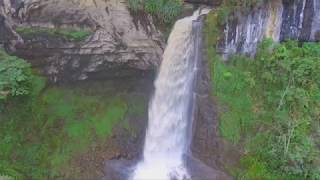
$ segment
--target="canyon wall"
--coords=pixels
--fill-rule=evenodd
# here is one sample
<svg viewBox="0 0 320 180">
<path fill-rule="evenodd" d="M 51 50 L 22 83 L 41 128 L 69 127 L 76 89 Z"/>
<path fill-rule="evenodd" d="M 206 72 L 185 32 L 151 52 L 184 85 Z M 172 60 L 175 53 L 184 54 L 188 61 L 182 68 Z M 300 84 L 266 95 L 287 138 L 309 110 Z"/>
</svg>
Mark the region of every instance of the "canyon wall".
<svg viewBox="0 0 320 180">
<path fill-rule="evenodd" d="M 41 73 L 47 76 L 51 82 L 61 82 L 90 79 L 112 79 L 122 77 L 142 76 L 154 72 L 160 64 L 163 51 L 164 44 L 161 32 L 157 30 L 153 23 L 151 16 L 144 13 L 133 13 L 129 11 L 127 0 L 55 0 L 0 0 L 0 23 L 8 26 L 0 26 L 0 43 L 13 54 L 28 60 L 33 66 L 41 71 Z M 80 41 L 71 40 L 53 33 L 56 29 L 91 32 L 91 35 Z M 24 33 L 16 33 L 17 29 L 30 32 Z M 37 31 L 40 27 L 49 33 L 41 31 Z M 21 39 L 16 43 L 10 43 L 16 39 Z"/>
<path fill-rule="evenodd" d="M 248 13 L 244 13 L 236 12 L 232 13 L 233 18 L 230 18 L 225 25 L 218 47 L 218 50 L 226 59 L 230 54 L 239 53 L 251 55 L 255 54 L 258 43 L 264 38 L 270 38 L 277 42 L 284 41 L 289 39 L 303 41 L 320 41 L 320 0 L 270 0 L 253 9 Z"/>
</svg>

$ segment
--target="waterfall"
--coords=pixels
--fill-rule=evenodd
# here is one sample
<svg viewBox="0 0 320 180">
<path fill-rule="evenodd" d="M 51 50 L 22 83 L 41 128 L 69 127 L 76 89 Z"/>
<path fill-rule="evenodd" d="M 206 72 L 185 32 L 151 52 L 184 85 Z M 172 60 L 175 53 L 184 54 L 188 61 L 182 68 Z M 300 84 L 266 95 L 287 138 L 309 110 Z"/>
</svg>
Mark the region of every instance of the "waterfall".
<svg viewBox="0 0 320 180">
<path fill-rule="evenodd" d="M 168 45 L 163 55 L 163 60 L 155 85 L 155 92 L 149 106 L 149 122 L 146 134 L 143 156 L 142 161 L 138 163 L 131 179 L 137 180 L 162 179 L 160 180 L 171 179 L 185 179 L 189 177 L 184 161 L 183 155 L 188 152 L 190 143 L 190 137 L 188 133 L 192 116 L 192 112 L 193 84 L 195 78 L 197 63 L 197 33 L 196 33 L 200 23 L 194 23 L 200 15 L 210 12 L 208 10 L 198 10 L 192 16 L 181 19 L 176 22 L 168 40 Z"/>
</svg>

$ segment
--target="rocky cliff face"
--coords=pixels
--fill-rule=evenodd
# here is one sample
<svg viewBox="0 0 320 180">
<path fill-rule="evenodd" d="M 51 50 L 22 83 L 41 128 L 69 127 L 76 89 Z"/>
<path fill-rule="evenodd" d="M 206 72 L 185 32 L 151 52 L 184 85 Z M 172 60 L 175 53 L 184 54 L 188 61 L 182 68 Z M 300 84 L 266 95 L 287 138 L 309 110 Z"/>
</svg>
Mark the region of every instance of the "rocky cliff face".
<svg viewBox="0 0 320 180">
<path fill-rule="evenodd" d="M 15 44 L 20 41 L 20 43 L 22 39 L 20 37 L 12 28 L 12 20 L 11 15 L 13 15 L 13 9 L 12 9 L 10 1 L 6 0 L 0 0 L 0 48 L 1 48 L 14 49 Z"/>
<path fill-rule="evenodd" d="M 247 14 L 234 14 L 236 18 L 229 20 L 224 27 L 224 33 L 218 46 L 219 52 L 226 57 L 231 54 L 236 53 L 240 53 L 253 55 L 255 53 L 258 43 L 264 38 L 271 38 L 275 41 L 283 41 L 289 39 L 304 41 L 320 41 L 320 0 L 270 0 L 259 7 L 258 7 Z"/>
<path fill-rule="evenodd" d="M 93 34 L 81 41 L 76 41 L 57 36 L 49 36 L 43 33 L 35 33 L 31 36 L 22 35 L 23 43 L 17 44 L 14 54 L 29 60 L 36 67 L 37 67 L 54 82 L 61 82 L 73 80 L 81 80 L 93 78 L 108 78 L 127 77 L 145 74 L 147 72 L 151 72 L 159 66 L 161 59 L 164 44 L 161 37 L 161 33 L 154 26 L 150 17 L 142 13 L 132 15 L 128 9 L 126 0 L 26 0 L 22 1 L 16 0 L 2 0 L 4 5 L 4 9 L 10 9 L 10 13 L 8 12 L 1 13 L 13 19 L 13 29 L 22 28 L 70 29 L 75 30 L 89 31 Z"/>
</svg>

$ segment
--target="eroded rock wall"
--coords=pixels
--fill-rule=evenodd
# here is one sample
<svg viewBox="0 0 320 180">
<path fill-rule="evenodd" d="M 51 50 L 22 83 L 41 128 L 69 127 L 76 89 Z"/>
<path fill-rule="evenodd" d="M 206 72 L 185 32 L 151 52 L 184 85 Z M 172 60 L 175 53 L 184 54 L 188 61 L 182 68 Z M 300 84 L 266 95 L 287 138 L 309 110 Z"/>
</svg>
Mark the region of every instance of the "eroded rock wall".
<svg viewBox="0 0 320 180">
<path fill-rule="evenodd" d="M 201 53 L 197 54 L 199 60 L 198 65 L 194 96 L 195 94 L 194 103 L 194 118 L 192 126 L 193 131 L 191 139 L 192 139 L 191 146 L 192 158 L 187 159 L 187 163 L 191 167 L 189 171 L 192 175 L 192 179 L 198 180 L 202 179 L 215 180 L 228 180 L 233 178 L 227 174 L 225 167 L 230 166 L 235 167 L 241 154 L 238 149 L 226 141 L 220 136 L 218 131 L 219 127 L 218 107 L 216 101 L 212 95 L 213 86 L 210 74 L 210 69 L 209 60 L 207 56 L 207 50 L 208 48 L 205 43 L 199 43 L 201 44 L 199 48 Z M 201 38 L 200 42 L 204 42 L 204 37 L 199 37 Z"/>
<path fill-rule="evenodd" d="M 14 11 L 11 5 L 10 1 L 6 0 L 0 0 L 0 48 L 6 48 L 10 50 L 14 50 L 15 44 L 20 41 L 22 40 L 18 34 L 13 30 L 12 25 L 12 19 L 11 17 L 14 13 Z"/>
<path fill-rule="evenodd" d="M 320 27 L 320 0 L 270 0 L 252 10 L 248 13 L 234 13 L 232 18 L 227 22 L 224 28 L 224 32 L 219 43 L 218 48 L 219 52 L 226 58 L 231 54 L 238 53 L 253 55 L 255 54 L 258 43 L 264 38 L 271 38 L 277 42 L 289 39 L 304 41 L 319 41 Z"/>
<path fill-rule="evenodd" d="M 128 9 L 127 0 L 24 0 L 21 4 L 19 0 L 11 0 L 6 3 L 11 4 L 14 13 L 6 13 L 14 20 L 13 25 L 14 29 L 21 27 L 35 28 L 68 29 L 87 31 L 91 31 L 92 35 L 86 39 L 81 41 L 74 41 L 63 38 L 47 36 L 41 33 L 30 36 L 22 36 L 23 42 L 16 45 L 16 49 L 13 53 L 28 60 L 43 73 L 49 77 L 52 82 L 60 82 L 89 79 L 92 78 L 112 78 L 138 76 L 154 71 L 160 64 L 164 45 L 161 34 L 154 25 L 151 17 L 143 13 L 133 15 Z"/>
</svg>

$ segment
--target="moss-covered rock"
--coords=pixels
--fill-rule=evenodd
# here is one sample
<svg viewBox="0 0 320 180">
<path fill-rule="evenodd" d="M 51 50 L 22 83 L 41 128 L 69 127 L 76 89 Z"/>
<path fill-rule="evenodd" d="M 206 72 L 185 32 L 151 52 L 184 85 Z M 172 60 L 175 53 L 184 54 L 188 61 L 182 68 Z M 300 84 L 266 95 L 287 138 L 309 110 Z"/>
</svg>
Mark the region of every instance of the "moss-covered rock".
<svg viewBox="0 0 320 180">
<path fill-rule="evenodd" d="M 15 31 L 25 38 L 30 38 L 35 37 L 40 35 L 45 36 L 52 36 L 56 38 L 60 38 L 59 37 L 63 38 L 67 40 L 74 41 L 82 41 L 86 39 L 91 35 L 93 34 L 93 32 L 82 30 L 62 29 L 51 28 L 31 27 L 18 27 Z"/>
</svg>

